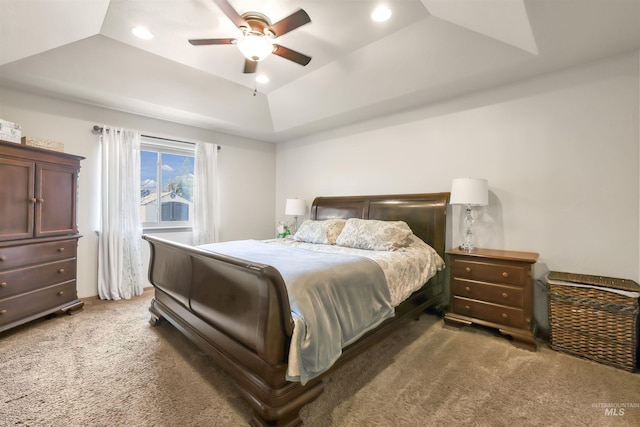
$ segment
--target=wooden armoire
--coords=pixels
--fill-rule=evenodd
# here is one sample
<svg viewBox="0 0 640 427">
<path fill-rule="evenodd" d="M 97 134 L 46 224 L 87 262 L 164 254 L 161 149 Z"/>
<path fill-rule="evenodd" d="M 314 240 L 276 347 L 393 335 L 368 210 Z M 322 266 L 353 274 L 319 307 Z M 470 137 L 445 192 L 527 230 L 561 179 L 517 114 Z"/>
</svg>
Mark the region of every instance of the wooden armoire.
<svg viewBox="0 0 640 427">
<path fill-rule="evenodd" d="M 82 308 L 84 303 L 77 298 L 76 276 L 77 246 L 79 237 L 77 223 L 77 183 L 82 157 L 0 140 L 0 332 L 35 319 L 57 312 L 72 312 Z"/>
</svg>

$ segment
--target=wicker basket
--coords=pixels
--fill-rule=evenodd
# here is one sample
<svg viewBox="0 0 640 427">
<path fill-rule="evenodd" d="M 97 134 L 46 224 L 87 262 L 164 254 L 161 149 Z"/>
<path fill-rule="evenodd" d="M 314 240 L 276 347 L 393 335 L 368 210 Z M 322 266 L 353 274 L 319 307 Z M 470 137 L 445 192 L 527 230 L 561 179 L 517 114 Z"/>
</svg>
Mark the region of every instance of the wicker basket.
<svg viewBox="0 0 640 427">
<path fill-rule="evenodd" d="M 557 272 L 550 272 L 547 276 L 549 303 L 549 317 L 551 344 L 553 349 L 630 371 L 638 369 L 638 328 L 639 298 L 613 293 L 611 289 L 640 293 L 640 287 L 635 281 L 606 277 Z M 587 285 L 591 287 L 573 286 L 570 284 Z"/>
</svg>

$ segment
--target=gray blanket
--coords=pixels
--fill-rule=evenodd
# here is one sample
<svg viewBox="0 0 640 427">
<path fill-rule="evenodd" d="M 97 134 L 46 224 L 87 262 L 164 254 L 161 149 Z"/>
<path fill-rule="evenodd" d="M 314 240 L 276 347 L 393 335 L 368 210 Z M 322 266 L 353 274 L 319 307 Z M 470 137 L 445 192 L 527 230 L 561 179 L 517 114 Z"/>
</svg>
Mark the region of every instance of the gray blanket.
<svg viewBox="0 0 640 427">
<path fill-rule="evenodd" d="M 299 381 L 303 384 L 329 369 L 342 353 L 342 349 L 394 314 L 388 287 L 382 270 L 373 260 L 353 255 L 324 253 L 250 240 L 204 245 L 200 247 L 206 250 L 272 266 L 280 272 L 287 287 L 291 310 L 303 321 L 296 323 L 296 329 L 303 325 L 304 331 L 297 330 L 290 355 L 297 358 L 299 376 L 286 378 L 292 381 Z"/>
</svg>

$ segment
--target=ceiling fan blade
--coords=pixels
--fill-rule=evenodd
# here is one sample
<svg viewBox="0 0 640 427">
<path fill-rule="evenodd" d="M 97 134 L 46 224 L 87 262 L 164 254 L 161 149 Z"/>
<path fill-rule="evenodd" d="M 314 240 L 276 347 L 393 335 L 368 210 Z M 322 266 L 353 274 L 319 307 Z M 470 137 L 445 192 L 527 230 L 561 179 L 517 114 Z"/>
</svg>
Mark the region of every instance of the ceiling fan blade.
<svg viewBox="0 0 640 427">
<path fill-rule="evenodd" d="M 298 10 L 289 16 L 279 21 L 272 25 L 268 29 L 274 34 L 275 38 L 281 36 L 301 26 L 311 22 L 309 15 L 302 9 Z"/>
<path fill-rule="evenodd" d="M 256 71 L 258 62 L 247 59 L 245 61 L 244 71 L 243 72 L 248 74 L 257 72 Z"/>
<path fill-rule="evenodd" d="M 238 27 L 249 27 L 248 23 L 245 20 L 231 5 L 227 0 L 213 0 L 216 4 L 229 19 Z"/>
<path fill-rule="evenodd" d="M 189 43 L 195 46 L 200 45 L 220 45 L 233 44 L 237 41 L 236 40 L 235 38 L 223 38 L 219 39 L 188 39 Z"/>
<path fill-rule="evenodd" d="M 303 66 L 305 66 L 309 63 L 312 58 L 308 56 L 293 50 L 277 44 L 274 44 L 273 54 L 279 56 L 297 63 Z"/>
</svg>

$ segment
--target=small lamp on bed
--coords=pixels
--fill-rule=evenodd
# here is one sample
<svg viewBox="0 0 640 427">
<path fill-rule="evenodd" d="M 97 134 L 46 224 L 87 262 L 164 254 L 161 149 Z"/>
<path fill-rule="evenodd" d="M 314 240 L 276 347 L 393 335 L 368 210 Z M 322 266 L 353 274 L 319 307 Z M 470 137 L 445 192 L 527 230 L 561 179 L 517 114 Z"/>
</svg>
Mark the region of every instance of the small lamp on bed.
<svg viewBox="0 0 640 427">
<path fill-rule="evenodd" d="M 451 192 L 450 204 L 455 204 L 464 205 L 466 213 L 464 221 L 465 225 L 465 230 L 462 244 L 459 249 L 470 251 L 474 249 L 473 242 L 473 237 L 472 226 L 473 222 L 472 209 L 473 206 L 484 206 L 488 205 L 488 183 L 486 179 L 468 178 L 459 178 L 453 180 Z"/>
<path fill-rule="evenodd" d="M 293 230 L 292 230 L 294 234 L 297 230 L 298 222 L 298 216 L 304 215 L 306 212 L 306 204 L 305 200 L 299 199 L 287 199 L 285 207 L 285 215 L 294 216 L 295 222 Z"/>
</svg>

